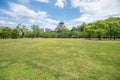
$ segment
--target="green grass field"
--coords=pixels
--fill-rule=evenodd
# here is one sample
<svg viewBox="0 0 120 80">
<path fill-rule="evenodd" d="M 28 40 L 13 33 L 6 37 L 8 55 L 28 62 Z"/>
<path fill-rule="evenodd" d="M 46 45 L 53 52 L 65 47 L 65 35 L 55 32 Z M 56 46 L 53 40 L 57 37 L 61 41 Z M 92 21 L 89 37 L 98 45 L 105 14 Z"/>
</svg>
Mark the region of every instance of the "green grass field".
<svg viewBox="0 0 120 80">
<path fill-rule="evenodd" d="M 4 40 L 0 40 L 0 80 L 120 80 L 120 41 L 94 41 L 74 39 L 14 39 L 8 39 Z"/>
</svg>

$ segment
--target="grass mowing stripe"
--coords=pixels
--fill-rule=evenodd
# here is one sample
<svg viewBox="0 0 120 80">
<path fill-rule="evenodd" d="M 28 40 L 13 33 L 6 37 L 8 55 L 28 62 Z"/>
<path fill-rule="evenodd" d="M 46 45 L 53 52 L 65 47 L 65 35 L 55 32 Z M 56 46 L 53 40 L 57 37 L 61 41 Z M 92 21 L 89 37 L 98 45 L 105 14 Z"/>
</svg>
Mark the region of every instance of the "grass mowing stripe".
<svg viewBox="0 0 120 80">
<path fill-rule="evenodd" d="M 91 41 L 87 40 L 71 39 L 14 39 L 8 39 L 4 40 L 0 40 L 0 80 L 12 80 L 10 79 L 17 80 L 120 80 L 120 41 Z"/>
</svg>

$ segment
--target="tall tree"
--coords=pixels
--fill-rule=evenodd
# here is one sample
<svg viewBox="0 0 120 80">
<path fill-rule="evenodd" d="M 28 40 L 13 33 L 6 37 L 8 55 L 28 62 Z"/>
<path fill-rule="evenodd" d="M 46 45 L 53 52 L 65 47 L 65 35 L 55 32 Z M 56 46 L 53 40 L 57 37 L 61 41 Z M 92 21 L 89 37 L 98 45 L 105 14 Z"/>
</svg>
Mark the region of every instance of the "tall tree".
<svg viewBox="0 0 120 80">
<path fill-rule="evenodd" d="M 11 38 L 15 39 L 18 38 L 19 38 L 20 34 L 18 29 L 16 28 L 14 28 L 11 32 Z"/>
<path fill-rule="evenodd" d="M 109 27 L 108 24 L 107 24 L 102 20 L 100 20 L 96 22 L 94 27 L 97 37 L 98 35 L 99 40 L 101 40 L 101 37 L 105 35 L 107 32 Z"/>
<path fill-rule="evenodd" d="M 105 20 L 105 22 L 109 25 L 109 29 L 108 33 L 110 37 L 110 40 L 113 36 L 115 41 L 116 37 L 120 35 L 120 18 L 116 17 L 111 17 Z"/>
<path fill-rule="evenodd" d="M 0 33 L 1 37 L 2 38 L 7 39 L 5 38 L 10 38 L 11 36 L 11 34 L 12 28 L 8 27 L 1 27 Z"/>
<path fill-rule="evenodd" d="M 34 34 L 33 31 L 30 30 L 26 32 L 26 37 L 29 38 L 34 38 Z"/>
<path fill-rule="evenodd" d="M 69 36 L 69 31 L 66 27 L 62 27 L 64 28 L 61 28 L 57 31 L 58 35 L 58 37 L 63 38 L 68 38 Z"/>
<path fill-rule="evenodd" d="M 22 38 L 26 36 L 25 35 L 27 31 L 28 30 L 26 25 L 18 24 L 17 27 L 18 31 L 19 29 L 20 35 Z"/>
<path fill-rule="evenodd" d="M 31 27 L 33 31 L 34 37 L 37 38 L 41 37 L 42 31 L 39 27 L 38 25 L 32 25 Z"/>
<path fill-rule="evenodd" d="M 91 25 L 87 25 L 85 29 L 85 33 L 89 39 L 90 40 L 92 36 L 95 32 L 94 27 Z"/>
</svg>

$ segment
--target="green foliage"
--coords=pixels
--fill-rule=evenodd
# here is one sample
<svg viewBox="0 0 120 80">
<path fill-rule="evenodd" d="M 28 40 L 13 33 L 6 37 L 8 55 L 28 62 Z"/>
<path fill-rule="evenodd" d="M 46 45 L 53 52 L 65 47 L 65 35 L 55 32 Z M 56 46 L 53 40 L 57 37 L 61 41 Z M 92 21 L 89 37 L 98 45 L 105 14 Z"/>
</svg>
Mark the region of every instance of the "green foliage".
<svg viewBox="0 0 120 80">
<path fill-rule="evenodd" d="M 117 36 L 118 37 L 120 38 L 120 33 L 119 35 L 120 31 L 120 18 L 116 18 L 110 17 L 112 18 L 109 18 L 105 20 L 100 20 L 96 22 L 92 23 L 90 23 L 85 27 L 85 31 L 86 35 L 90 38 L 91 37 L 97 37 L 101 40 L 102 37 L 110 37 L 114 36 L 114 40 Z"/>
<path fill-rule="evenodd" d="M 1 38 L 6 39 L 6 38 L 10 38 L 11 37 L 11 33 L 12 29 L 9 27 L 1 27 L 0 30 L 0 34 Z"/>
<path fill-rule="evenodd" d="M 69 38 L 70 32 L 66 27 L 62 28 L 61 28 L 57 30 L 58 38 Z"/>
<path fill-rule="evenodd" d="M 115 17 L 117 18 L 111 17 L 105 20 L 105 22 L 109 25 L 109 29 L 108 34 L 111 34 L 111 38 L 113 36 L 115 40 L 116 37 L 120 37 L 120 18 Z M 111 32 L 110 30 L 111 28 Z"/>
<path fill-rule="evenodd" d="M 82 32 L 85 30 L 86 24 L 84 23 L 79 26 L 75 27 L 74 26 L 71 30 L 71 31 Z"/>
<path fill-rule="evenodd" d="M 34 38 L 34 34 L 33 31 L 27 31 L 26 33 L 26 37 L 29 38 Z"/>
<path fill-rule="evenodd" d="M 64 23 L 65 22 L 60 22 L 54 31 L 45 32 L 43 31 L 42 30 L 38 25 L 33 25 L 32 24 L 31 29 L 27 29 L 27 26 L 26 25 L 18 24 L 15 29 L 14 27 L 13 29 L 9 27 L 1 27 L 0 30 L 0 38 L 5 38 L 3 39 L 10 38 L 17 38 L 21 37 L 22 38 L 26 37 L 29 38 L 41 38 L 39 37 L 48 38 L 87 38 L 91 39 L 94 38 L 98 38 L 100 40 L 104 38 L 108 38 L 113 39 L 119 38 L 120 40 L 120 18 L 116 17 L 110 17 L 110 18 L 103 20 L 99 20 L 95 22 L 87 24 L 84 23 L 80 25 L 76 26 L 74 26 L 71 30 L 67 29 L 67 28 Z"/>
<path fill-rule="evenodd" d="M 34 25 L 31 26 L 31 27 L 33 31 L 34 37 L 35 38 L 39 38 L 41 36 L 42 30 L 38 27 L 40 26 Z"/>
<path fill-rule="evenodd" d="M 20 34 L 18 29 L 16 28 L 14 28 L 11 33 L 11 38 L 15 39 L 20 37 Z"/>
<path fill-rule="evenodd" d="M 18 29 L 20 33 L 20 37 L 24 38 L 26 34 L 27 30 L 28 30 L 26 25 L 19 24 L 17 25 L 17 29 Z"/>
<path fill-rule="evenodd" d="M 88 38 L 91 39 L 92 36 L 95 35 L 95 29 L 93 28 L 96 28 L 92 25 L 90 24 L 86 26 L 85 29 L 85 33 Z"/>
<path fill-rule="evenodd" d="M 79 35 L 80 33 L 76 31 L 72 31 L 71 34 L 71 38 L 79 38 Z"/>
</svg>

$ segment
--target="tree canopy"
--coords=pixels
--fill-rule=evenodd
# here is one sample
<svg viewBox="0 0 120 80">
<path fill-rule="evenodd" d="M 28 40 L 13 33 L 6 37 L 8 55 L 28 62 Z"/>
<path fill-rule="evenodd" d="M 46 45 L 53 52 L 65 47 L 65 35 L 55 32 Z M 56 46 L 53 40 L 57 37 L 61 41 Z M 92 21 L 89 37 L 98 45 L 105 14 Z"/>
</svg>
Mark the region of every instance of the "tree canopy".
<svg viewBox="0 0 120 80">
<path fill-rule="evenodd" d="M 110 18 L 103 20 L 98 20 L 98 21 L 86 24 L 87 23 L 80 24 L 82 25 L 75 26 L 70 30 L 66 27 L 64 22 L 59 22 L 59 23 L 55 29 L 56 30 L 46 32 L 42 31 L 42 27 L 41 29 L 38 25 L 33 25 L 32 24 L 31 29 L 28 29 L 26 25 L 20 24 L 19 24 L 14 28 L 13 28 L 6 26 L 1 26 L 0 29 L 0 37 L 1 39 L 12 38 L 14 39 L 19 38 L 25 38 L 23 37 L 30 38 L 37 38 L 41 37 L 46 38 L 89 38 L 87 39 L 98 38 L 100 40 L 104 38 L 106 39 L 110 38 L 108 39 L 113 39 L 115 40 L 116 38 L 120 38 L 120 18 L 118 17 L 110 17 Z"/>
</svg>

